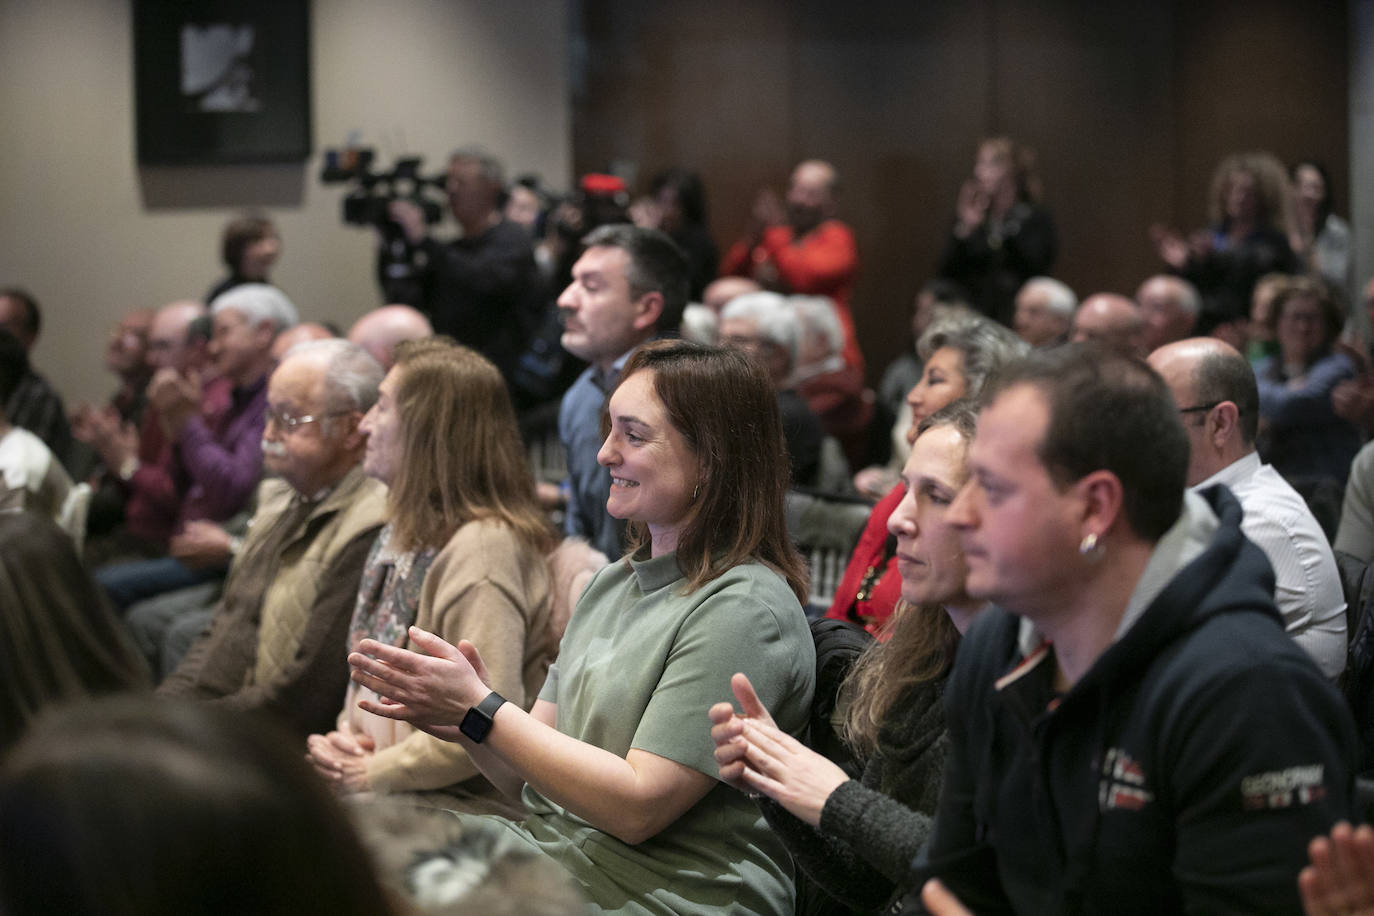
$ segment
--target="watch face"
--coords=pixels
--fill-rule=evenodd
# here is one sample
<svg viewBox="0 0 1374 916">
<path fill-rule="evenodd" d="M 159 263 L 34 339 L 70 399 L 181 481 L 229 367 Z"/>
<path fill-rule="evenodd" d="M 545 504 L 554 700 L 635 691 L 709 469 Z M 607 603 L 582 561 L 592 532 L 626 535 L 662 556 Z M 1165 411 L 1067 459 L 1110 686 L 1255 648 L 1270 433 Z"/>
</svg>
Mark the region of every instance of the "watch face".
<svg viewBox="0 0 1374 916">
<path fill-rule="evenodd" d="M 474 707 L 469 709 L 459 726 L 461 732 L 475 743 L 482 743 L 492 727 L 492 720 L 478 708 Z"/>
</svg>

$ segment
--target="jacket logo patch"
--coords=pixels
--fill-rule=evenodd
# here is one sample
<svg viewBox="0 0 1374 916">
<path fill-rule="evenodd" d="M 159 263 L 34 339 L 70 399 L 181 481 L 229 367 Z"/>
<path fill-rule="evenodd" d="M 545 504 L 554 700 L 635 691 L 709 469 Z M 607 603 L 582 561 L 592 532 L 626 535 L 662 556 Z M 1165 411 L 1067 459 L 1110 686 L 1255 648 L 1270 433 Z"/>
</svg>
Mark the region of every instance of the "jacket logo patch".
<svg viewBox="0 0 1374 916">
<path fill-rule="evenodd" d="M 1122 749 L 1112 748 L 1107 751 L 1103 762 L 1099 793 L 1099 810 L 1140 810 L 1153 800 L 1153 794 L 1145 788 L 1146 776 L 1139 763 Z"/>
<path fill-rule="evenodd" d="M 1254 774 L 1243 778 L 1240 785 L 1243 808 L 1248 809 L 1277 809 L 1305 805 L 1322 799 L 1325 795 L 1323 780 L 1324 768 L 1322 764 L 1313 764 Z"/>
</svg>

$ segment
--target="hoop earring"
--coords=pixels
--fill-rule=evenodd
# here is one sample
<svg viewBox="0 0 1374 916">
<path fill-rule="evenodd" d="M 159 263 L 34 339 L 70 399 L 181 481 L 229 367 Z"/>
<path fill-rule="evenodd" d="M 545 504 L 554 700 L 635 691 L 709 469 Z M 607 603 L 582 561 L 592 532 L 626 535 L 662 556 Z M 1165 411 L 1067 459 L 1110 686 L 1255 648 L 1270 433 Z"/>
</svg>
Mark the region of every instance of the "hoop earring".
<svg viewBox="0 0 1374 916">
<path fill-rule="evenodd" d="M 695 503 L 698 497 L 699 493 L 700 486 L 698 482 L 694 487 L 693 493 L 691 498 L 691 502 Z"/>
<path fill-rule="evenodd" d="M 1079 551 L 1081 555 L 1088 556 L 1098 549 L 1098 539 L 1096 534 L 1090 532 L 1083 537 L 1079 546 Z"/>
</svg>

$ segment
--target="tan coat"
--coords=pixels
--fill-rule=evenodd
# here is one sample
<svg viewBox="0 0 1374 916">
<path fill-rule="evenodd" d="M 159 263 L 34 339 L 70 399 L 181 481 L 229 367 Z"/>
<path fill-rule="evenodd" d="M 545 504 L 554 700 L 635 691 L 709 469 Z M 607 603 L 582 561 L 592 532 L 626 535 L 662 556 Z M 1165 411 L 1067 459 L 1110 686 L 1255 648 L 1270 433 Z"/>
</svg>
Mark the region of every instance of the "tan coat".
<svg viewBox="0 0 1374 916">
<path fill-rule="evenodd" d="M 558 573 L 551 575 L 551 558 L 529 548 L 504 524 L 494 521 L 473 521 L 461 527 L 435 558 L 425 576 L 415 625 L 454 643 L 466 638 L 476 646 L 490 672 L 492 689 L 528 711 L 536 699 L 557 651 L 575 579 L 584 583 L 583 567 L 594 569 L 604 565 L 605 557 L 582 544 L 570 557 L 568 546 L 556 552 Z M 403 723 L 365 713 L 356 706 L 362 696 L 376 696 L 352 683 L 337 727 L 372 737 L 378 749 L 368 765 L 368 783 L 377 791 L 421 791 L 448 787 L 480 775 L 459 744 L 438 740 Z M 460 794 L 486 795 L 495 791 L 483 780 L 473 780 Z"/>
</svg>

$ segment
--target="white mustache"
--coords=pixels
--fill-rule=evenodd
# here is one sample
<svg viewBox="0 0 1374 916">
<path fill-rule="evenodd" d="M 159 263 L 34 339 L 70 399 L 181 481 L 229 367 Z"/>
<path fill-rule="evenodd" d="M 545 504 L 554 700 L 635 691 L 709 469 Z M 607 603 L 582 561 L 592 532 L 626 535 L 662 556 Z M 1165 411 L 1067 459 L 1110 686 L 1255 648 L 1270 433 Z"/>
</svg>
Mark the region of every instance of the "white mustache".
<svg viewBox="0 0 1374 916">
<path fill-rule="evenodd" d="M 267 457 L 281 458 L 286 456 L 286 451 L 284 443 L 280 442 L 274 442 L 264 439 L 261 442 L 261 450 L 263 455 Z"/>
</svg>

